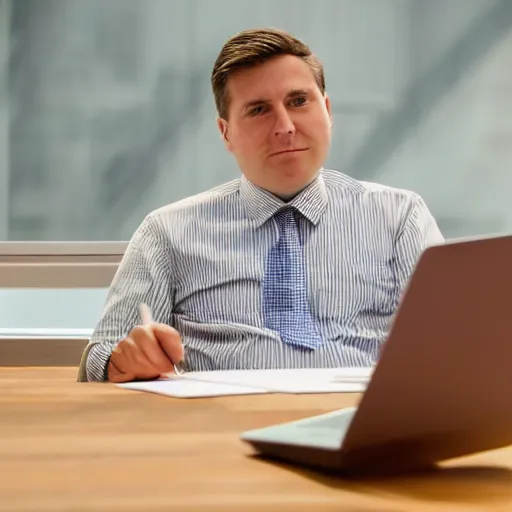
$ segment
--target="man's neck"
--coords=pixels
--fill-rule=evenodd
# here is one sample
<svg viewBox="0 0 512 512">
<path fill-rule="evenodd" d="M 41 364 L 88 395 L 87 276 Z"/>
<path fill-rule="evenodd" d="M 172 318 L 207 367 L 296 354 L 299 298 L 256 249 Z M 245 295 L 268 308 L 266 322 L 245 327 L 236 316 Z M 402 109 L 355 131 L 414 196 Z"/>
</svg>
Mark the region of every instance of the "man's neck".
<svg viewBox="0 0 512 512">
<path fill-rule="evenodd" d="M 290 202 L 291 201 L 297 196 L 311 185 L 318 177 L 319 173 L 317 173 L 312 179 L 309 183 L 308 183 L 301 189 L 292 193 L 288 194 L 276 194 L 271 192 L 274 196 L 286 203 Z"/>
<path fill-rule="evenodd" d="M 299 194 L 305 189 L 301 189 L 301 190 L 293 194 L 289 195 L 280 195 L 272 194 L 276 197 L 281 200 L 285 203 L 287 203 L 291 201 Z"/>
</svg>

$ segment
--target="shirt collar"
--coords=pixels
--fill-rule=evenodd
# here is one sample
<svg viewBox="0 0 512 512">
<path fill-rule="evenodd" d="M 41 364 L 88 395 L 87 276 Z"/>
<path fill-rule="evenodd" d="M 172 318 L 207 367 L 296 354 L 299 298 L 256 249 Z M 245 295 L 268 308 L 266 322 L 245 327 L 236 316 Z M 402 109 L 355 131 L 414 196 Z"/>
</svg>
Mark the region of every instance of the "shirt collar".
<svg viewBox="0 0 512 512">
<path fill-rule="evenodd" d="M 255 221 L 257 227 L 261 226 L 281 208 L 286 205 L 294 207 L 306 218 L 315 225 L 317 225 L 327 206 L 327 194 L 324 180 L 322 174 L 321 170 L 312 183 L 311 183 L 289 202 L 285 202 L 267 191 L 255 185 L 242 175 L 240 187 L 240 195 L 242 202 L 251 218 Z"/>
</svg>

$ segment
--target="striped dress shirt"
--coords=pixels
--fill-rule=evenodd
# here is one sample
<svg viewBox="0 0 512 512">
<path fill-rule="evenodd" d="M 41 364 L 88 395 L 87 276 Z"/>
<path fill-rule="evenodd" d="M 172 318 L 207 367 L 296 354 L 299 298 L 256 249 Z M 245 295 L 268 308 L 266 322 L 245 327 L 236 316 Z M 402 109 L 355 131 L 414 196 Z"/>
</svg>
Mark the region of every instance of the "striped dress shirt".
<svg viewBox="0 0 512 512">
<path fill-rule="evenodd" d="M 278 334 L 266 328 L 262 311 L 262 285 L 268 253 L 277 240 L 278 228 L 273 216 L 284 204 L 282 200 L 257 187 L 244 177 L 153 211 L 144 220 L 134 234 L 111 285 L 102 315 L 82 359 L 79 380 L 104 381 L 109 356 L 116 344 L 141 322 L 138 311 L 140 303 L 148 303 L 156 321 L 171 325 L 180 333 L 185 350 L 187 368 L 197 370 L 368 366 L 376 362 L 405 285 L 422 251 L 428 246 L 445 242 L 436 223 L 421 197 L 413 192 L 355 180 L 337 171 L 322 169 L 312 183 L 288 203 L 301 213 L 298 225 L 305 258 L 309 306 L 324 342 L 315 350 L 284 344 Z"/>
</svg>

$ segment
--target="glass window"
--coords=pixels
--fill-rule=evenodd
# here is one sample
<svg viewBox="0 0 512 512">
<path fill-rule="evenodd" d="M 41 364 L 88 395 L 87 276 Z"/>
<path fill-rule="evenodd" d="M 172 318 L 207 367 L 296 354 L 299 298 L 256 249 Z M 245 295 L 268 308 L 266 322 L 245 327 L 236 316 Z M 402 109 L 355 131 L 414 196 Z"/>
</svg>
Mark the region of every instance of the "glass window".
<svg viewBox="0 0 512 512">
<path fill-rule="evenodd" d="M 64 289 L 0 288 L 0 336 L 27 336 L 36 335 L 43 336 L 50 333 L 54 335 L 59 334 L 89 336 L 97 322 L 106 298 L 107 288 L 101 289 Z"/>
<path fill-rule="evenodd" d="M 106 298 L 109 285 L 126 248 L 126 243 L 121 242 L 89 243 L 21 243 L 5 242 L 0 244 L 0 336 L 16 336 L 75 335 L 81 337 L 89 335 L 96 323 Z"/>
<path fill-rule="evenodd" d="M 512 2 L 505 0 L 320 0 L 316 2 L 260 0 L 256 2 L 229 0 L 0 0 L 0 240 L 127 240 L 149 210 L 239 176 L 237 166 L 224 149 L 217 131 L 209 80 L 213 62 L 223 42 L 232 34 L 247 27 L 270 25 L 287 29 L 306 41 L 323 60 L 335 118 L 333 146 L 327 165 L 358 178 L 414 189 L 423 195 L 447 237 L 511 230 L 512 150 Z"/>
</svg>

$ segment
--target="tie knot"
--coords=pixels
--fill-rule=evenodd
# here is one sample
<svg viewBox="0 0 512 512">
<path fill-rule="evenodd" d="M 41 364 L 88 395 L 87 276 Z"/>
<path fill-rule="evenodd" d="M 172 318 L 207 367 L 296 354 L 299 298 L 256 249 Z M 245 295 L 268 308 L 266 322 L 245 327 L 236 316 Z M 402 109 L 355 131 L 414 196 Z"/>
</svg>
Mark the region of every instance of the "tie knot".
<svg viewBox="0 0 512 512">
<path fill-rule="evenodd" d="M 293 226 L 294 222 L 294 216 L 295 208 L 289 207 L 287 206 L 280 210 L 275 214 L 275 218 L 278 225 L 281 229 L 288 227 Z"/>
</svg>

